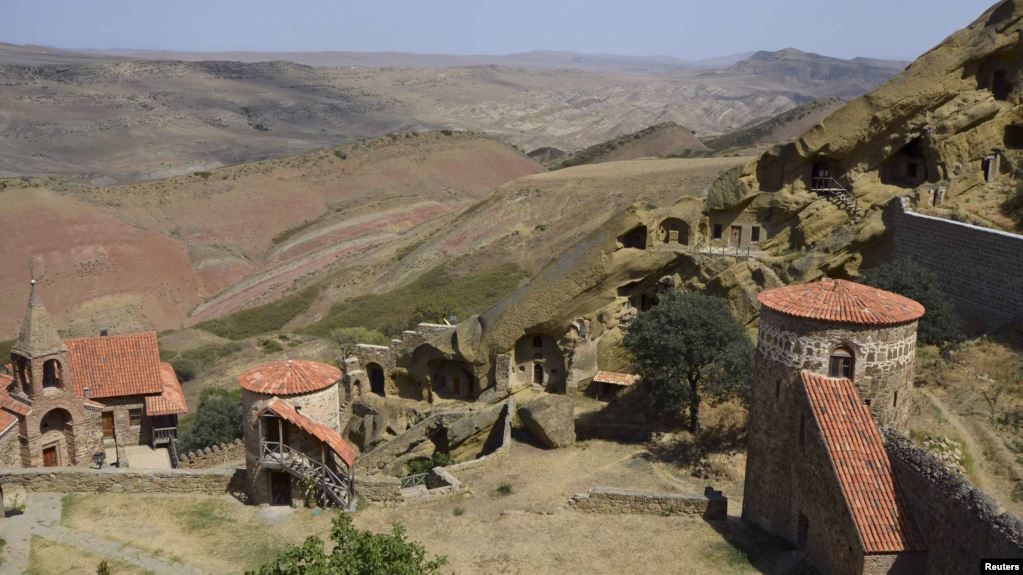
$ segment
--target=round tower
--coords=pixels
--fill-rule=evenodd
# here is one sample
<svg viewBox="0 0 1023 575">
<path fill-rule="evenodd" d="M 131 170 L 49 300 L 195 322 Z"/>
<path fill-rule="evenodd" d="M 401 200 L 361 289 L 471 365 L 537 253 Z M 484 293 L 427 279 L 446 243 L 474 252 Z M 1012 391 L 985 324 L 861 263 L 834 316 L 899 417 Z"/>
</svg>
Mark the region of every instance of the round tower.
<svg viewBox="0 0 1023 575">
<path fill-rule="evenodd" d="M 757 296 L 761 306 L 759 333 L 755 356 L 755 372 L 749 418 L 746 483 L 742 516 L 768 530 L 795 540 L 797 518 L 793 517 L 787 498 L 778 496 L 793 487 L 801 437 L 800 400 L 804 394 L 801 371 L 851 380 L 873 417 L 879 423 L 905 432 L 909 418 L 918 321 L 925 309 L 917 302 L 893 293 L 845 280 L 824 279 L 816 282 L 766 290 Z"/>
<path fill-rule="evenodd" d="M 301 497 L 301 488 L 297 483 L 293 485 L 278 474 L 264 469 L 263 461 L 266 449 L 308 451 L 310 456 L 320 457 L 321 445 L 308 441 L 307 434 L 294 429 L 294 423 L 288 422 L 281 412 L 286 410 L 294 419 L 295 414 L 312 421 L 314 425 L 322 425 L 337 433 L 341 432 L 339 418 L 339 382 L 342 376 L 339 368 L 318 362 L 301 360 L 281 360 L 252 368 L 239 375 L 247 474 L 247 490 L 254 503 L 282 503 L 281 488 L 275 487 L 274 482 L 290 485 L 283 490 L 292 493 L 296 499 Z"/>
</svg>

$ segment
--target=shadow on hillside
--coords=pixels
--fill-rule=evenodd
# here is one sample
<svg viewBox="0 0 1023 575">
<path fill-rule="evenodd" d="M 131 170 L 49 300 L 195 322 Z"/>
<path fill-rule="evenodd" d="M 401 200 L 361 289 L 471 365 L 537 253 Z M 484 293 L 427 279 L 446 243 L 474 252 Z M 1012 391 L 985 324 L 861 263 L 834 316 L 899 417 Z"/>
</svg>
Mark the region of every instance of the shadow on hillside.
<svg viewBox="0 0 1023 575">
<path fill-rule="evenodd" d="M 728 551 L 728 559 L 730 563 L 747 563 L 762 573 L 777 573 L 782 559 L 792 551 L 792 547 L 783 540 L 768 534 L 744 522 L 738 516 L 729 516 L 725 519 L 706 521 L 723 539 L 732 549 Z M 781 572 L 789 572 L 786 568 Z M 733 501 L 729 505 L 736 505 Z"/>
</svg>

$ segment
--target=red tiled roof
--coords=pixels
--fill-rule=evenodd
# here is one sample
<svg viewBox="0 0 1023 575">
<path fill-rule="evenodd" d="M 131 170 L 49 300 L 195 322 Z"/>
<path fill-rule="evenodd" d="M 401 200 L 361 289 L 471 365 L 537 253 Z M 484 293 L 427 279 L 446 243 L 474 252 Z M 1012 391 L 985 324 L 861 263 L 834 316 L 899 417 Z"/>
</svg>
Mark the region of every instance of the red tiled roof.
<svg viewBox="0 0 1023 575">
<path fill-rule="evenodd" d="M 246 390 L 268 395 L 292 395 L 312 392 L 327 388 L 341 379 L 341 371 L 336 367 L 318 362 L 302 360 L 281 360 L 249 369 L 239 376 L 239 385 Z"/>
<path fill-rule="evenodd" d="M 867 553 L 883 553 L 924 550 L 921 539 L 909 514 L 908 508 L 895 483 L 891 463 L 887 455 L 878 428 L 852 382 L 847 379 L 834 379 L 804 371 L 800 374 L 810 401 L 816 423 L 822 434 L 826 448 L 837 471 L 841 491 L 852 513 L 855 525 Z"/>
<path fill-rule="evenodd" d="M 603 371 L 598 371 L 598 372 L 592 381 L 600 383 L 623 386 L 630 386 L 634 384 L 640 379 L 640 375 Z"/>
<path fill-rule="evenodd" d="M 9 412 L 17 416 L 25 416 L 31 412 L 30 406 L 10 396 L 9 387 L 14 383 L 14 377 L 4 374 L 0 374 L 0 408 Z"/>
<path fill-rule="evenodd" d="M 155 416 L 175 414 L 183 414 L 188 412 L 188 407 L 179 381 L 171 364 L 167 363 L 160 363 L 160 375 L 162 387 L 162 392 L 158 395 L 148 395 L 144 398 L 146 415 Z"/>
<path fill-rule="evenodd" d="M 0 411 L 0 436 L 4 435 L 8 431 L 18 422 L 19 418 L 6 411 Z"/>
<path fill-rule="evenodd" d="M 355 450 L 338 432 L 326 425 L 302 414 L 286 401 L 278 397 L 274 397 L 267 403 L 262 412 L 269 410 L 327 444 L 348 466 L 352 466 L 357 458 L 357 454 Z"/>
<path fill-rule="evenodd" d="M 162 392 L 159 349 L 155 332 L 138 333 L 66 340 L 75 390 L 80 397 L 84 397 L 84 388 L 90 388 L 90 398 L 99 398 L 154 394 Z"/>
<path fill-rule="evenodd" d="M 757 298 L 762 305 L 774 311 L 797 317 L 856 324 L 885 325 L 904 323 L 919 319 L 925 311 L 922 305 L 911 299 L 889 292 L 847 280 L 825 278 L 816 282 L 786 286 L 761 292 Z"/>
</svg>

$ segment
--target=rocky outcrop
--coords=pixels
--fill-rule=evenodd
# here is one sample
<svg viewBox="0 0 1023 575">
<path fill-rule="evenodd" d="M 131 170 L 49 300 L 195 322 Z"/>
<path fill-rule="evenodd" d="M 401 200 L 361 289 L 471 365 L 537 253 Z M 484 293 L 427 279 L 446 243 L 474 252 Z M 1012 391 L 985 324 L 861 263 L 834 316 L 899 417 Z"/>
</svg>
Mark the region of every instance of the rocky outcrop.
<svg viewBox="0 0 1023 575">
<path fill-rule="evenodd" d="M 575 441 L 574 406 L 571 398 L 559 395 L 545 395 L 519 407 L 518 414 L 523 423 L 532 436 L 548 448 L 559 448 L 571 446 Z"/>
</svg>

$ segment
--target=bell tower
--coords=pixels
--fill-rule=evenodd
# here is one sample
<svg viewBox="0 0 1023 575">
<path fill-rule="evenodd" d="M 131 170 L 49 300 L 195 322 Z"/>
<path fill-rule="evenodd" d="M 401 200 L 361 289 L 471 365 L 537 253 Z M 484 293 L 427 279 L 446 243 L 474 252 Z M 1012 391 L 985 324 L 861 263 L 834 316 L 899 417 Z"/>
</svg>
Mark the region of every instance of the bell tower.
<svg viewBox="0 0 1023 575">
<path fill-rule="evenodd" d="M 32 279 L 27 307 L 15 345 L 11 349 L 11 361 L 15 377 L 17 391 L 31 399 L 39 397 L 49 389 L 70 389 L 70 374 L 67 368 L 68 351 L 42 301 L 38 294 L 36 280 Z"/>
</svg>

